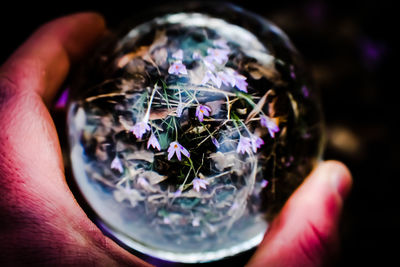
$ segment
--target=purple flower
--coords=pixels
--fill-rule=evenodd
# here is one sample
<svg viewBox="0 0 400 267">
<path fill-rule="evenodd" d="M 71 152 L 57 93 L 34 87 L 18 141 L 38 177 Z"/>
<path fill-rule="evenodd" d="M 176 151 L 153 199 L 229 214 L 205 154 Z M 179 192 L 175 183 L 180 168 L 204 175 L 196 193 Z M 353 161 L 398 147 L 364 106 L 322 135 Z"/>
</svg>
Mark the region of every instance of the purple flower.
<svg viewBox="0 0 400 267">
<path fill-rule="evenodd" d="M 203 105 L 201 105 L 201 104 L 197 106 L 196 110 L 196 114 L 195 114 L 198 118 L 201 123 L 203 121 L 203 117 L 206 116 L 210 116 L 211 108 L 207 107 L 209 106 Z"/>
<path fill-rule="evenodd" d="M 204 65 L 206 66 L 207 70 L 214 71 L 215 71 L 215 65 L 213 63 L 213 58 L 210 56 L 206 56 L 203 60 Z"/>
<path fill-rule="evenodd" d="M 192 226 L 194 227 L 198 227 L 200 224 L 200 219 L 197 217 L 195 217 L 192 222 Z"/>
<path fill-rule="evenodd" d="M 176 112 L 177 117 L 181 117 L 184 107 L 183 103 L 181 102 L 180 102 L 177 107 Z"/>
<path fill-rule="evenodd" d="M 268 181 L 264 179 L 261 181 L 261 187 L 264 188 L 268 185 Z"/>
<path fill-rule="evenodd" d="M 174 193 L 174 197 L 177 197 L 181 196 L 182 192 L 182 189 L 180 188 L 175 192 Z"/>
<path fill-rule="evenodd" d="M 201 59 L 201 56 L 199 52 L 198 51 L 194 51 L 192 55 L 192 57 L 194 60 Z"/>
<path fill-rule="evenodd" d="M 308 86 L 303 85 L 301 89 L 304 96 L 307 98 L 309 97 L 309 91 L 307 87 Z"/>
<path fill-rule="evenodd" d="M 251 144 L 253 152 L 256 153 L 258 148 L 260 148 L 264 143 L 263 139 L 255 135 L 251 135 L 250 140 L 251 138 Z"/>
<path fill-rule="evenodd" d="M 150 130 L 150 127 L 147 122 L 143 121 L 141 121 L 137 123 L 131 128 L 132 133 L 133 132 L 137 139 L 141 139 L 144 133 L 145 133 Z"/>
<path fill-rule="evenodd" d="M 211 136 L 212 143 L 218 148 L 220 148 L 220 145 L 216 138 L 212 137 Z"/>
<path fill-rule="evenodd" d="M 269 117 L 265 115 L 261 115 L 260 118 L 260 122 L 262 126 L 267 128 L 271 137 L 274 138 L 276 132 L 279 132 L 279 128 L 277 124 L 276 124 L 274 120 Z"/>
<path fill-rule="evenodd" d="M 178 49 L 177 51 L 172 54 L 172 57 L 176 59 L 181 60 L 183 59 L 183 51 L 182 49 Z"/>
<path fill-rule="evenodd" d="M 209 185 L 209 182 L 203 179 L 197 178 L 198 177 L 194 178 L 192 182 L 193 184 L 193 189 L 198 192 L 200 192 L 200 188 L 206 189 L 206 186 Z"/>
<path fill-rule="evenodd" d="M 172 63 L 168 70 L 168 73 L 171 74 L 179 75 L 180 74 L 187 74 L 186 66 L 180 61 L 175 61 L 177 62 Z"/>
<path fill-rule="evenodd" d="M 159 142 L 154 134 L 152 133 L 149 139 L 147 145 L 148 150 L 150 146 L 150 144 L 153 148 L 157 148 L 160 152 L 161 148 Z"/>
<path fill-rule="evenodd" d="M 211 48 L 209 48 L 207 49 L 208 55 L 211 59 L 219 64 L 221 64 L 225 63 L 228 59 L 228 55 L 230 52 L 230 51 L 225 49 L 221 49 L 215 48 L 217 49 Z"/>
<path fill-rule="evenodd" d="M 168 150 L 168 160 L 170 160 L 176 152 L 176 155 L 179 161 L 181 160 L 181 153 L 185 155 L 185 156 L 189 158 L 190 156 L 189 152 L 181 145 L 178 142 L 174 141 L 175 142 L 171 142 L 169 147 Z"/>
<path fill-rule="evenodd" d="M 241 91 L 245 92 L 245 93 L 249 92 L 247 90 L 248 83 L 246 81 L 247 78 L 244 76 L 239 74 L 235 74 L 235 84 L 237 88 Z"/>
<path fill-rule="evenodd" d="M 111 163 L 111 169 L 113 169 L 118 170 L 121 174 L 123 171 L 123 166 L 118 156 L 116 156 Z"/>
<path fill-rule="evenodd" d="M 244 76 L 240 74 L 236 71 L 230 68 L 226 68 L 226 70 L 218 76 L 221 78 L 225 85 L 228 85 L 228 82 L 232 87 L 236 86 L 239 90 L 247 93 L 247 88 L 248 84 L 246 81 L 247 77 Z"/>
<path fill-rule="evenodd" d="M 207 71 L 205 74 L 205 75 L 201 83 L 202 85 L 206 84 L 210 79 L 219 89 L 221 86 L 221 79 L 213 74 L 211 71 Z"/>
<path fill-rule="evenodd" d="M 236 81 L 235 77 L 227 72 L 224 72 L 220 71 L 219 73 L 218 71 L 217 77 L 221 80 L 223 84 L 227 86 L 231 86 L 234 87 L 236 82 Z"/>
<path fill-rule="evenodd" d="M 252 147 L 252 143 L 250 138 L 241 136 L 237 148 L 236 152 L 239 153 L 243 154 L 246 153 L 250 154 L 251 152 Z"/>
<path fill-rule="evenodd" d="M 294 70 L 294 66 L 292 64 L 290 67 L 290 75 L 292 79 L 296 79 L 296 75 Z"/>
<path fill-rule="evenodd" d="M 56 102 L 55 108 L 56 107 L 61 109 L 66 107 L 68 99 L 69 93 L 69 88 L 68 88 L 64 90 L 61 95 Z"/>
<path fill-rule="evenodd" d="M 213 44 L 218 47 L 226 50 L 229 50 L 229 46 L 227 45 L 227 41 L 224 39 L 220 39 L 213 41 Z"/>
</svg>

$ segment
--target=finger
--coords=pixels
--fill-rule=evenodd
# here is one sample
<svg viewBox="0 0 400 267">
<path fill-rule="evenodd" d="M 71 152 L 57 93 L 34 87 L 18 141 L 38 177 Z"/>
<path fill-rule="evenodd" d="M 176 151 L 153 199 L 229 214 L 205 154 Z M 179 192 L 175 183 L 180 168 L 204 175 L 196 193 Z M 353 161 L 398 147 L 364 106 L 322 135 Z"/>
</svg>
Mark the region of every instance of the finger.
<svg viewBox="0 0 400 267">
<path fill-rule="evenodd" d="M 311 174 L 289 199 L 278 216 L 272 223 L 270 228 L 248 266 L 321 266 L 326 258 L 335 251 L 337 243 L 338 222 L 340 215 L 344 199 L 347 195 L 351 187 L 352 181 L 351 176 L 348 170 L 343 164 L 333 161 L 323 163 L 315 170 Z"/>
<path fill-rule="evenodd" d="M 71 62 L 78 59 L 87 52 L 104 32 L 105 28 L 104 19 L 99 15 L 95 13 L 81 13 L 60 18 L 44 25 L 31 36 L 5 63 L 0 70 L 0 76 L 15 84 L 14 88 L 18 90 L 29 91 L 38 93 L 48 104 L 54 96 L 56 91 L 64 80 L 69 70 Z"/>
</svg>

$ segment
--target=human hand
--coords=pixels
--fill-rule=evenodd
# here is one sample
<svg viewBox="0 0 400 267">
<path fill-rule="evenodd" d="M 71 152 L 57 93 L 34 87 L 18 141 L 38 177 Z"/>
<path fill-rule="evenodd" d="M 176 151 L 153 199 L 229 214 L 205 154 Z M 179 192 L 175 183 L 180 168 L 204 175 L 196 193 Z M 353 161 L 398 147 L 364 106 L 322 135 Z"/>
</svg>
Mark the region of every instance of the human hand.
<svg viewBox="0 0 400 267">
<path fill-rule="evenodd" d="M 32 35 L 5 63 L 0 69 L 0 266 L 38 265 L 63 266 L 67 265 L 78 266 L 105 266 L 128 265 L 146 266 L 149 265 L 129 253 L 108 238 L 91 222 L 75 200 L 65 181 L 64 170 L 59 142 L 55 127 L 45 103 L 49 105 L 68 72 L 71 64 L 78 59 L 93 46 L 96 40 L 103 34 L 105 27 L 103 19 L 98 15 L 90 13 L 84 13 L 61 18 L 45 25 Z"/>
<path fill-rule="evenodd" d="M 75 200 L 65 181 L 60 145 L 54 125 L 47 108 L 67 74 L 71 64 L 77 60 L 94 45 L 105 29 L 104 22 L 100 16 L 90 13 L 84 13 L 61 18 L 43 26 L 7 60 L 0 70 L 0 252 L 0 263 L 15 265 L 39 265 L 110 266 L 121 265 L 146 266 L 147 264 L 123 249 L 107 237 L 91 222 Z M 351 183 L 350 174 L 343 165 L 333 162 L 319 164 L 319 166 L 289 200 L 277 218 L 250 262 L 248 266 L 314 266 L 321 265 L 327 253 L 335 247 L 337 236 L 337 226 L 343 199 L 349 190 Z"/>
</svg>

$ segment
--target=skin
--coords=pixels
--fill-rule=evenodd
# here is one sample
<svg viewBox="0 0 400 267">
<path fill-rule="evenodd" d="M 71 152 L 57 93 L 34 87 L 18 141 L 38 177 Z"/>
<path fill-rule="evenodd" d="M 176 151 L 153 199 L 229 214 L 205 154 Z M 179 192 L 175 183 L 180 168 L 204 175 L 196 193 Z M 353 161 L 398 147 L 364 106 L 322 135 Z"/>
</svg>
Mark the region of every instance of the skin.
<svg viewBox="0 0 400 267">
<path fill-rule="evenodd" d="M 0 68 L 0 265 L 23 266 L 27 265 L 58 266 L 72 265 L 77 266 L 150 266 L 148 264 L 124 250 L 103 234 L 89 219 L 77 203 L 66 183 L 60 145 L 54 124 L 47 108 L 64 80 L 72 64 L 80 59 L 92 47 L 105 31 L 105 23 L 100 15 L 93 13 L 79 13 L 55 20 L 40 27 Z M 290 198 L 272 225 L 248 266 L 320 266 L 326 263 L 330 255 L 336 251 L 338 238 L 338 223 L 344 199 L 348 194 L 352 181 L 350 173 L 342 163 L 329 161 L 320 164 Z"/>
</svg>

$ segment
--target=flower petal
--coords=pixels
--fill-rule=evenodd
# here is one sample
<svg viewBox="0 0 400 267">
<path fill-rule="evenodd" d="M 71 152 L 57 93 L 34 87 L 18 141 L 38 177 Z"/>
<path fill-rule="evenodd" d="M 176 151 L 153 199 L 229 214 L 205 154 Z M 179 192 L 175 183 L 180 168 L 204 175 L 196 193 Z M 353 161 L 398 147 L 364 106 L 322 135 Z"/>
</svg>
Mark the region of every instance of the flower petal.
<svg viewBox="0 0 400 267">
<path fill-rule="evenodd" d="M 179 161 L 181 161 L 181 151 L 179 148 L 175 150 L 176 155 Z"/>
<path fill-rule="evenodd" d="M 250 138 L 241 136 L 238 145 L 237 150 L 236 150 L 238 154 L 239 152 L 243 155 L 246 151 L 249 155 L 251 152 L 251 146 L 252 146 Z"/>
<path fill-rule="evenodd" d="M 201 56 L 199 52 L 198 51 L 194 51 L 192 55 L 192 59 L 197 60 L 197 59 L 201 59 Z"/>
<path fill-rule="evenodd" d="M 182 192 L 182 191 L 183 190 L 179 189 L 175 192 L 174 193 L 174 197 L 178 197 L 181 196 Z"/>
<path fill-rule="evenodd" d="M 199 121 L 202 122 L 203 120 L 203 113 L 200 112 L 197 117 L 198 117 Z"/>
<path fill-rule="evenodd" d="M 193 189 L 198 192 L 200 191 L 200 187 L 198 183 L 196 182 L 197 183 L 193 182 Z"/>
<path fill-rule="evenodd" d="M 168 70 L 168 73 L 171 74 L 176 74 L 176 69 L 174 65 L 175 64 L 171 64 Z"/>
<path fill-rule="evenodd" d="M 179 73 L 182 74 L 187 74 L 188 73 L 185 65 L 184 65 L 180 68 Z"/>
<path fill-rule="evenodd" d="M 172 160 L 171 159 L 173 156 L 175 152 L 175 150 L 174 149 L 170 147 L 168 150 L 168 160 Z"/>
<path fill-rule="evenodd" d="M 160 152 L 161 148 L 160 145 L 157 138 L 156 138 L 154 134 L 152 134 L 149 139 L 147 144 L 147 148 L 149 148 L 150 144 L 153 148 L 157 148 Z"/>
<path fill-rule="evenodd" d="M 214 84 L 219 88 L 220 88 L 222 84 L 222 80 L 218 77 L 214 75 L 213 75 L 210 77 Z"/>
<path fill-rule="evenodd" d="M 216 138 L 212 137 L 211 136 L 212 143 L 218 148 L 220 148 L 220 145 Z"/>
<path fill-rule="evenodd" d="M 179 103 L 176 111 L 177 117 L 181 117 L 183 110 L 184 107 L 182 103 Z"/>
<path fill-rule="evenodd" d="M 248 84 L 245 80 L 236 80 L 236 86 L 239 90 L 244 92 L 246 93 L 248 92 L 247 88 Z"/>
<path fill-rule="evenodd" d="M 261 182 L 261 187 L 264 188 L 268 185 L 268 181 L 263 179 Z"/>
<path fill-rule="evenodd" d="M 121 162 L 118 156 L 116 156 L 113 160 L 111 164 L 111 169 L 113 169 L 118 170 L 121 174 L 123 171 L 123 167 Z"/>
<path fill-rule="evenodd" d="M 227 45 L 227 41 L 224 39 L 220 39 L 213 41 L 213 44 L 216 46 L 224 49 L 229 50 L 229 46 Z"/>
<path fill-rule="evenodd" d="M 183 51 L 182 49 L 178 49 L 177 51 L 172 54 L 172 57 L 176 59 L 181 60 L 183 59 Z"/>
<path fill-rule="evenodd" d="M 261 115 L 260 118 L 260 123 L 262 126 L 267 128 L 271 137 L 273 138 L 275 137 L 275 133 L 280 131 L 278 130 L 280 130 L 278 125 L 276 124 L 274 120 L 269 117 L 265 115 Z"/>
<path fill-rule="evenodd" d="M 180 61 L 175 61 L 177 62 L 173 62 L 169 68 L 168 71 L 169 74 L 173 74 L 177 75 L 182 74 L 187 74 L 186 66 Z"/>
<path fill-rule="evenodd" d="M 190 154 L 187 149 L 180 145 L 180 149 L 183 154 L 187 157 L 190 158 Z"/>
<path fill-rule="evenodd" d="M 161 147 L 159 141 L 158 143 L 158 139 L 155 145 L 155 149 L 156 148 L 159 150 L 157 151 L 161 151 Z"/>
</svg>

